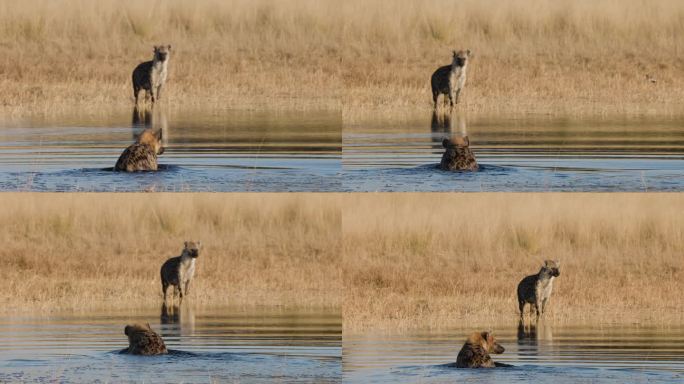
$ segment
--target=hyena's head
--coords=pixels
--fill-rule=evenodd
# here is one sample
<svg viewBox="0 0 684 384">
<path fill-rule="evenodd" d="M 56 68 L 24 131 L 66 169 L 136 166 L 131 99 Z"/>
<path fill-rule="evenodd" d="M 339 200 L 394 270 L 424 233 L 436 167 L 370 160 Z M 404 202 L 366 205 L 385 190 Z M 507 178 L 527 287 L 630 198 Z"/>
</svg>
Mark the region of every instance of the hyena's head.
<svg viewBox="0 0 684 384">
<path fill-rule="evenodd" d="M 128 325 L 125 328 L 124 332 L 129 338 L 129 339 L 134 335 L 138 333 L 150 332 L 151 330 L 149 323 L 143 324 L 139 323 Z"/>
<path fill-rule="evenodd" d="M 169 59 L 169 54 L 171 49 L 171 45 L 160 45 L 158 46 L 154 46 L 154 60 L 157 61 L 164 62 Z"/>
<path fill-rule="evenodd" d="M 497 342 L 494 336 L 491 332 L 485 331 L 480 333 L 475 333 L 471 335 L 468 341 L 469 343 L 479 345 L 487 352 L 493 354 L 500 354 L 504 352 L 505 348 L 499 344 Z"/>
<path fill-rule="evenodd" d="M 465 67 L 471 55 L 471 52 L 468 48 L 467 50 L 463 50 L 455 51 L 454 49 L 453 53 L 452 66 L 463 67 Z"/>
<path fill-rule="evenodd" d="M 541 273 L 552 277 L 558 277 L 560 274 L 560 261 L 558 260 L 545 260 L 543 265 L 542 268 Z"/>
<path fill-rule="evenodd" d="M 192 258 L 197 258 L 199 255 L 200 250 L 201 246 L 201 242 L 197 241 L 198 242 L 190 241 L 186 241 L 184 244 L 184 248 L 183 253 Z"/>
<path fill-rule="evenodd" d="M 460 136 L 456 137 L 452 138 L 454 139 L 445 138 L 443 139 L 442 144 L 444 148 L 449 149 L 465 148 L 469 147 L 469 140 L 468 136 Z"/>
<path fill-rule="evenodd" d="M 146 144 L 153 148 L 155 153 L 158 155 L 164 154 L 164 148 L 162 142 L 162 130 L 155 131 L 152 129 L 145 129 L 138 137 L 137 142 L 141 144 Z"/>
</svg>

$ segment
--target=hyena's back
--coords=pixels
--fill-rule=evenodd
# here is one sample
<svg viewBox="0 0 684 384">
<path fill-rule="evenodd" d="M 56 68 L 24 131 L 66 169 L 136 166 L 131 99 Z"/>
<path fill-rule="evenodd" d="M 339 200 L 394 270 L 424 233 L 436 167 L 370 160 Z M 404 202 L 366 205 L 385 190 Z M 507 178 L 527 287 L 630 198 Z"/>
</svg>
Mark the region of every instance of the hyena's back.
<svg viewBox="0 0 684 384">
<path fill-rule="evenodd" d="M 126 148 L 118 160 L 115 166 L 115 171 L 125 171 L 129 172 L 142 171 L 155 171 L 158 169 L 157 156 L 153 147 L 147 144 L 141 143 L 137 143 Z"/>
<path fill-rule="evenodd" d="M 134 93 L 133 95 L 137 97 L 138 92 L 142 89 L 148 92 L 151 90 L 151 74 L 153 66 L 153 61 L 148 61 L 140 64 L 135 68 L 132 74 L 132 81 Z"/>
<path fill-rule="evenodd" d="M 449 94 L 450 90 L 450 78 L 452 66 L 451 65 L 447 65 L 438 68 L 432 75 L 431 79 L 432 91 L 433 95 L 445 94 Z"/>
</svg>

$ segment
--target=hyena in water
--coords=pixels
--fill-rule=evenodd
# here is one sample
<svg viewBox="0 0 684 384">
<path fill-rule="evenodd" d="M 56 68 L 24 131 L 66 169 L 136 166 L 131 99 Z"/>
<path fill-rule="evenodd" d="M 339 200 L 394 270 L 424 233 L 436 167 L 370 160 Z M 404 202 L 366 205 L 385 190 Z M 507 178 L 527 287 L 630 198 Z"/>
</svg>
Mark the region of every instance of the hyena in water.
<svg viewBox="0 0 684 384">
<path fill-rule="evenodd" d="M 129 340 L 129 347 L 121 352 L 137 355 L 154 355 L 167 354 L 168 351 L 162 338 L 150 328 L 149 324 L 133 324 L 126 326 L 124 332 Z"/>
<path fill-rule="evenodd" d="M 119 158 L 114 168 L 115 171 L 135 172 L 138 171 L 155 171 L 158 169 L 157 156 L 164 153 L 164 148 L 162 144 L 162 130 L 155 131 L 151 129 L 145 129 L 138 137 L 135 143 L 126 148 Z"/>
<path fill-rule="evenodd" d="M 169 54 L 171 49 L 171 45 L 154 46 L 154 56 L 152 61 L 143 62 L 136 67 L 132 74 L 132 81 L 135 100 L 137 106 L 140 91 L 145 90 L 151 97 L 152 103 L 160 99 L 162 89 L 166 81 L 168 69 Z"/>
<path fill-rule="evenodd" d="M 477 171 L 479 166 L 472 151 L 469 146 L 469 140 L 467 136 L 462 137 L 455 137 L 452 139 L 444 138 L 442 144 L 445 149 L 445 152 L 442 157 L 439 168 L 446 171 Z"/>
<path fill-rule="evenodd" d="M 180 302 L 182 302 L 183 297 L 188 294 L 190 282 L 194 276 L 196 259 L 198 258 L 201 246 L 201 242 L 186 241 L 181 255 L 167 260 L 162 266 L 160 271 L 164 302 L 166 302 L 167 296 L 167 290 L 170 285 L 174 287 L 174 293 L 177 292 L 179 296 Z"/>
<path fill-rule="evenodd" d="M 442 66 L 435 71 L 432 75 L 431 80 L 434 108 L 437 108 L 437 98 L 441 94 L 448 96 L 451 108 L 458 103 L 460 93 L 464 87 L 466 80 L 466 68 L 471 55 L 471 50 L 460 50 L 458 51 L 453 51 L 453 56 L 451 65 Z"/>
<path fill-rule="evenodd" d="M 456 368 L 492 368 L 498 366 L 507 366 L 506 364 L 496 363 L 490 358 L 490 353 L 500 354 L 505 351 L 504 347 L 497 343 L 491 332 L 476 332 L 470 335 L 457 356 Z"/>
<path fill-rule="evenodd" d="M 528 276 L 522 279 L 518 286 L 517 290 L 520 314 L 521 321 L 524 317 L 524 308 L 527 303 L 536 310 L 536 319 L 539 320 L 540 316 L 546 313 L 546 307 L 552 292 L 554 278 L 560 276 L 560 262 L 556 260 L 546 260 L 540 270 L 538 274 Z"/>
</svg>

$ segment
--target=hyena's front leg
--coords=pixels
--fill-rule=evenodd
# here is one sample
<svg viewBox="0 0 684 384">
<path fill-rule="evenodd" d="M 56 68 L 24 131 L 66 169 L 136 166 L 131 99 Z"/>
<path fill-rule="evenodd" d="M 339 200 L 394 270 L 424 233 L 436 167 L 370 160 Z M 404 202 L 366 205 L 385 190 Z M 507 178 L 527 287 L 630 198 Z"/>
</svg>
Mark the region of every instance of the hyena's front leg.
<svg viewBox="0 0 684 384">
<path fill-rule="evenodd" d="M 185 287 L 185 295 L 188 295 L 189 294 L 189 290 L 190 280 L 188 280 L 187 282 L 186 280 Z"/>
<path fill-rule="evenodd" d="M 455 95 L 455 99 L 454 103 L 457 104 L 458 104 L 459 97 L 461 90 L 461 88 L 458 88 L 456 91 Z"/>
<path fill-rule="evenodd" d="M 453 109 L 454 103 L 454 98 L 455 96 L 453 90 L 450 89 L 449 92 L 448 97 L 449 95 L 449 101 L 450 107 L 452 107 Z"/>
<path fill-rule="evenodd" d="M 546 308 L 548 300 L 548 298 L 544 298 L 542 301 L 542 314 L 545 314 L 546 312 Z"/>
<path fill-rule="evenodd" d="M 160 100 L 161 99 L 161 95 L 162 85 L 159 85 L 157 88 L 157 89 L 155 94 L 156 100 Z"/>
</svg>

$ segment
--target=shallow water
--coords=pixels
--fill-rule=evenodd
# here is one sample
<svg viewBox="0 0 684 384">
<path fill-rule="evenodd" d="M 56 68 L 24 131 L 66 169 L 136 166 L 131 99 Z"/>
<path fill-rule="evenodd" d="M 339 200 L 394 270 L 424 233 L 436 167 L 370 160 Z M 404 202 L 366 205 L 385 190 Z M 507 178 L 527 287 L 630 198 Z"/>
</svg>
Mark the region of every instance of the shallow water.
<svg viewBox="0 0 684 384">
<path fill-rule="evenodd" d="M 635 325 L 612 325 L 552 326 L 541 323 L 539 327 L 522 329 L 515 325 L 493 329 L 499 343 L 507 349 L 502 355 L 493 355 L 494 361 L 511 364 L 515 367 L 490 369 L 457 369 L 447 365 L 454 362 L 468 334 L 478 328 L 456 329 L 438 333 L 419 333 L 400 335 L 345 335 L 343 353 L 344 376 L 345 382 L 419 382 L 423 383 L 442 382 L 472 382 L 477 383 L 504 382 L 549 382 L 560 383 L 597 382 L 601 383 L 654 382 L 680 383 L 684 381 L 684 327 L 660 328 Z"/>
<path fill-rule="evenodd" d="M 46 119 L 35 118 L 23 121 L 7 121 L 0 123 L 0 190 L 5 191 L 336 191 L 340 189 L 341 155 L 341 114 L 336 112 L 261 112 L 223 110 L 137 111 L 132 109 L 108 111 L 96 116 L 77 114 L 72 116 Z M 122 151 L 134 141 L 135 135 L 146 128 L 162 129 L 166 151 L 159 157 L 160 171 L 129 174 L 110 171 Z"/>
<path fill-rule="evenodd" d="M 343 190 L 348 191 L 639 191 L 684 191 L 684 119 L 650 118 L 638 118 L 618 120 L 531 117 L 509 119 L 480 117 L 468 119 L 463 115 L 450 115 L 417 116 L 400 124 L 389 125 L 381 120 L 370 120 L 366 123 L 343 131 Z M 444 172 L 437 168 L 444 150 L 441 144 L 443 137 L 468 135 L 471 146 L 481 167 L 479 172 Z"/>
<path fill-rule="evenodd" d="M 292 309 L 246 309 L 226 308 L 193 309 L 184 307 L 181 311 L 163 313 L 161 308 L 136 311 L 110 311 L 84 315 L 63 313 L 46 316 L 0 317 L 0 382 L 16 381 L 21 382 L 223 382 L 229 381 L 252 382 L 274 381 L 283 382 L 339 382 L 341 378 L 341 318 L 339 313 L 325 311 Z M 170 354 L 163 356 L 134 356 L 118 353 L 129 344 L 123 330 L 125 325 L 134 322 L 148 322 L 164 339 Z"/>
</svg>

